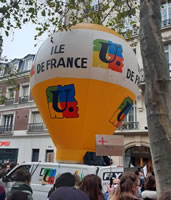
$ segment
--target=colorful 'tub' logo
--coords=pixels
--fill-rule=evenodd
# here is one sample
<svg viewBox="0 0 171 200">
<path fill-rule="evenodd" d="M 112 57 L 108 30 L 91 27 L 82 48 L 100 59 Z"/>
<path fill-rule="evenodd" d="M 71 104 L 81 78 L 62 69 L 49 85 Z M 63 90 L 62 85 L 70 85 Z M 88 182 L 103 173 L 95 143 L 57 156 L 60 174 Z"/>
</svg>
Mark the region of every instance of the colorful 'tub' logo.
<svg viewBox="0 0 171 200">
<path fill-rule="evenodd" d="M 126 116 L 131 108 L 133 104 L 133 102 L 131 98 L 130 97 L 126 97 L 114 113 L 110 120 L 109 119 L 110 123 L 112 123 L 115 127 L 119 128 L 118 127 L 122 121 Z"/>
<path fill-rule="evenodd" d="M 55 119 L 56 118 L 60 119 L 61 118 L 76 118 L 79 116 L 78 111 L 77 102 L 74 97 L 75 97 L 75 89 L 73 84 L 69 85 L 61 86 L 62 85 L 48 87 L 46 91 L 47 100 L 48 102 L 48 106 L 50 114 L 50 117 Z"/>
<path fill-rule="evenodd" d="M 113 43 L 110 41 L 99 39 L 97 39 L 93 41 L 94 45 L 93 52 L 94 50 L 93 57 L 93 66 L 95 67 L 99 67 L 107 69 L 112 69 L 110 70 L 116 71 L 121 73 L 122 72 L 123 62 L 123 58 L 122 54 L 123 50 L 121 45 L 116 43 Z"/>
<path fill-rule="evenodd" d="M 42 184 L 54 184 L 54 180 L 56 175 L 56 169 L 45 168 L 43 172 L 42 180 Z"/>
</svg>

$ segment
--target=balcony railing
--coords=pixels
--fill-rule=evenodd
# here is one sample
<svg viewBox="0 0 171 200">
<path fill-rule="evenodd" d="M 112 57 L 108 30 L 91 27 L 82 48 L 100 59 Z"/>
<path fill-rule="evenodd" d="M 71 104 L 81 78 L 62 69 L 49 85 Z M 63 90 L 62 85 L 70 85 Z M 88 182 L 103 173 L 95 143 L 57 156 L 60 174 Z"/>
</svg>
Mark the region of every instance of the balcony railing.
<svg viewBox="0 0 171 200">
<path fill-rule="evenodd" d="M 27 96 L 23 96 L 19 97 L 19 104 L 24 104 L 28 102 L 28 98 L 30 97 Z"/>
<path fill-rule="evenodd" d="M 166 19 L 168 20 L 161 21 L 161 28 L 162 28 L 166 27 L 171 26 L 171 19 Z"/>
<path fill-rule="evenodd" d="M 10 98 L 5 101 L 5 106 L 8 106 L 13 104 L 14 102 L 14 98 Z"/>
<path fill-rule="evenodd" d="M 4 125 L 6 126 L 2 125 L 4 126 L 0 126 L 0 134 L 7 133 L 7 132 L 11 132 L 13 129 L 13 125 Z"/>
<path fill-rule="evenodd" d="M 43 124 L 45 123 L 30 123 L 28 126 L 28 131 L 29 133 L 34 132 L 46 132 L 47 130 L 45 125 Z"/>
<path fill-rule="evenodd" d="M 139 127 L 139 122 L 135 122 L 129 121 L 130 122 L 124 121 L 123 121 L 118 128 L 118 130 L 137 130 Z"/>
</svg>

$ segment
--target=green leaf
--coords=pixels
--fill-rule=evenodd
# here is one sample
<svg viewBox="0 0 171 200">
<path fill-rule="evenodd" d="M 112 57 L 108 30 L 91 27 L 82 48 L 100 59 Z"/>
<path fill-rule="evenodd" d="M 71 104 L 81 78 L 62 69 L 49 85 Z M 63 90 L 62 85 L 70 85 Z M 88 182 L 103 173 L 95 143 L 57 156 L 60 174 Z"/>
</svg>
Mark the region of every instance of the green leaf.
<svg viewBox="0 0 171 200">
<path fill-rule="evenodd" d="M 1 29 L 4 25 L 2 21 L 0 21 L 0 27 Z"/>
<path fill-rule="evenodd" d="M 6 36 L 9 36 L 9 32 L 7 31 L 5 31 Z"/>
<path fill-rule="evenodd" d="M 46 13 L 44 9 L 41 13 L 42 16 L 46 16 Z"/>
</svg>

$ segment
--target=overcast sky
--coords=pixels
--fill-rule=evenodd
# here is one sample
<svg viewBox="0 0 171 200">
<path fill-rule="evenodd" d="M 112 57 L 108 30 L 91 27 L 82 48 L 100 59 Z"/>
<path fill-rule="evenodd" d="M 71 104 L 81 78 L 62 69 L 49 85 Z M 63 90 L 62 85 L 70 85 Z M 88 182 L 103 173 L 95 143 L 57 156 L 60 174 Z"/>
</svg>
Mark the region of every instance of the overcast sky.
<svg viewBox="0 0 171 200">
<path fill-rule="evenodd" d="M 2 56 L 6 56 L 8 60 L 9 59 L 22 58 L 26 56 L 28 54 L 36 54 L 37 51 L 40 46 L 44 40 L 48 37 L 47 34 L 43 34 L 45 35 L 37 41 L 34 40 L 34 36 L 36 35 L 35 26 L 31 24 L 27 24 L 22 27 L 22 29 L 16 29 L 13 37 L 12 34 L 8 37 L 4 36 L 3 45 L 3 49 Z M 35 48 L 34 45 L 37 44 L 37 45 Z"/>
<path fill-rule="evenodd" d="M 12 33 L 9 37 L 6 37 L 3 33 L 3 46 L 2 57 L 5 56 L 10 60 L 13 59 L 18 58 L 22 58 L 26 56 L 28 54 L 37 54 L 35 53 L 39 50 L 38 49 L 42 43 L 48 36 L 48 34 L 44 34 L 43 37 L 39 38 L 38 42 L 34 40 L 34 36 L 35 36 L 37 32 L 35 30 L 35 25 L 34 25 L 30 23 L 22 26 L 22 29 L 19 29 L 15 30 L 15 32 L 14 37 Z M 92 0 L 92 5 L 94 5 L 98 3 L 98 0 Z M 34 45 L 37 44 L 37 45 L 35 48 Z"/>
</svg>

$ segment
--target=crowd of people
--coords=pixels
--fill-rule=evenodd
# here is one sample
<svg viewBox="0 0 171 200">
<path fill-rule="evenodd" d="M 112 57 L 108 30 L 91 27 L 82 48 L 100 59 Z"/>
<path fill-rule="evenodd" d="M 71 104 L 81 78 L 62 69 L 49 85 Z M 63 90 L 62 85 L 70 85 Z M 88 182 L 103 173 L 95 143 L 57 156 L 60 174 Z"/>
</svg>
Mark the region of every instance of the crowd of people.
<svg viewBox="0 0 171 200">
<path fill-rule="evenodd" d="M 153 174 L 148 174 L 145 178 L 141 171 L 134 172 L 126 172 L 122 175 L 120 179 L 113 179 L 110 183 L 106 185 L 107 190 L 104 194 L 102 187 L 101 179 L 97 175 L 91 174 L 87 175 L 81 180 L 78 174 L 72 174 L 68 172 L 62 174 L 57 177 L 53 186 L 48 193 L 47 200 L 157 200 L 157 194 L 156 190 L 155 177 Z M 30 173 L 22 169 L 16 172 L 14 179 L 15 183 L 12 187 L 11 191 L 6 194 L 3 186 L 0 186 L 0 200 L 33 200 L 33 193 L 32 189 L 30 185 L 31 177 Z M 167 191 L 161 196 L 160 200 L 171 200 L 171 191 Z"/>
<path fill-rule="evenodd" d="M 0 163 L 0 178 L 2 178 L 11 170 L 16 166 L 16 163 L 14 162 L 3 162 L 5 163 Z"/>
</svg>

